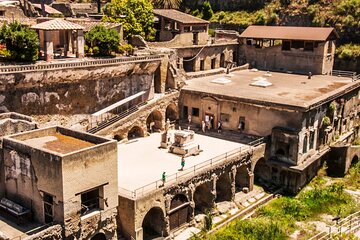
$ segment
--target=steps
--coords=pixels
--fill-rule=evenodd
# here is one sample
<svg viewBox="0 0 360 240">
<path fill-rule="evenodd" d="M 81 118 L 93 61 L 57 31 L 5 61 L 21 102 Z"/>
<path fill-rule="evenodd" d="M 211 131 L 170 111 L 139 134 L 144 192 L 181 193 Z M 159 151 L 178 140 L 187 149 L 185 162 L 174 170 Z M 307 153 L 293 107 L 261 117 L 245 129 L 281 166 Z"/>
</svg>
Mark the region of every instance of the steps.
<svg viewBox="0 0 360 240">
<path fill-rule="evenodd" d="M 146 102 L 144 102 L 133 106 L 125 111 L 120 113 L 113 117 L 109 119 L 102 122 L 95 127 L 92 128 L 86 131 L 89 133 L 90 133 L 94 134 L 107 127 L 130 115 L 130 114 L 134 113 L 138 111 L 140 107 L 146 105 Z"/>
</svg>

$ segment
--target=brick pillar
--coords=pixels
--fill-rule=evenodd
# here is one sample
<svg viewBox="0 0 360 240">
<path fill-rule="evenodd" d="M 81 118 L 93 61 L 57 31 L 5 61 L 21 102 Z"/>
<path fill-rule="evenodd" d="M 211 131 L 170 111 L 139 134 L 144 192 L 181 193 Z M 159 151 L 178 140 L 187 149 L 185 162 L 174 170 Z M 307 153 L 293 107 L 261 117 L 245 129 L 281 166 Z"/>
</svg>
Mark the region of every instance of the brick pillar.
<svg viewBox="0 0 360 240">
<path fill-rule="evenodd" d="M 77 48 L 76 57 L 79 58 L 83 58 L 84 56 L 84 37 L 83 30 L 78 30 L 77 33 Z"/>
<path fill-rule="evenodd" d="M 48 31 L 43 31 L 44 35 L 44 44 L 45 50 L 44 48 L 45 60 L 48 62 L 52 61 L 54 56 L 54 52 L 52 38 L 51 40 L 50 32 Z"/>
</svg>

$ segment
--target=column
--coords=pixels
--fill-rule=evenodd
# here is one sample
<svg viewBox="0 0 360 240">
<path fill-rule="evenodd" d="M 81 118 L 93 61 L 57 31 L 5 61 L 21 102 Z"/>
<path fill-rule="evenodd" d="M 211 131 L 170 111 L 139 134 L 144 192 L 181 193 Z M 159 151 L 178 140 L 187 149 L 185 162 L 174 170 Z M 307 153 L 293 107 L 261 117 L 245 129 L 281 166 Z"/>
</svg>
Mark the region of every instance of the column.
<svg viewBox="0 0 360 240">
<path fill-rule="evenodd" d="M 237 170 L 235 165 L 233 166 L 232 167 L 230 173 L 229 171 L 229 175 L 231 182 L 231 199 L 233 202 L 235 198 L 236 188 L 236 176 Z"/>
<path fill-rule="evenodd" d="M 77 33 L 77 48 L 76 57 L 79 58 L 83 58 L 84 56 L 84 37 L 83 30 L 78 30 Z"/>
<path fill-rule="evenodd" d="M 53 43 L 51 37 L 51 32 L 47 31 L 43 31 L 44 35 L 44 44 L 45 50 L 44 48 L 45 60 L 48 62 L 52 61 L 54 56 L 53 45 Z"/>
</svg>

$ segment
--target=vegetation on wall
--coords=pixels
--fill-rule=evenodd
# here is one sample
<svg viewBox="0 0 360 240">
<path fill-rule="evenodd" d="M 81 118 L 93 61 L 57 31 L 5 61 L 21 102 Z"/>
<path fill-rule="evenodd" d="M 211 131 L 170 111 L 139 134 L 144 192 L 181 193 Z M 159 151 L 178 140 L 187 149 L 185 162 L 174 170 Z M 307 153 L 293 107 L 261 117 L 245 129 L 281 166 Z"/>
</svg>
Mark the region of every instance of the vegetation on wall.
<svg viewBox="0 0 360 240">
<path fill-rule="evenodd" d="M 336 50 L 336 56 L 338 56 L 338 58 L 345 60 L 359 60 L 360 58 L 360 45 L 352 44 L 346 44 L 339 46 Z"/>
<path fill-rule="evenodd" d="M 104 8 L 104 14 L 103 21 L 118 22 L 123 24 L 124 35 L 126 39 L 132 36 L 130 35 L 140 35 L 147 40 L 154 40 L 155 30 L 153 27 L 154 21 L 153 7 L 151 2 L 147 0 L 111 0 L 111 2 L 107 3 Z"/>
<path fill-rule="evenodd" d="M 6 49 L 2 48 L 0 55 L 4 58 L 11 60 L 18 61 L 35 61 L 38 59 L 38 55 L 39 41 L 37 33 L 27 27 L 23 26 L 18 22 L 14 22 L 7 25 L 5 24 L 1 27 L 0 32 L 0 44 L 6 47 Z"/>
<path fill-rule="evenodd" d="M 89 53 L 96 55 L 106 56 L 111 54 L 113 51 L 117 51 L 120 39 L 118 32 L 116 30 L 107 28 L 102 25 L 95 25 L 97 26 L 93 27 L 90 31 L 85 34 L 85 41 L 87 46 L 85 49 Z"/>
</svg>

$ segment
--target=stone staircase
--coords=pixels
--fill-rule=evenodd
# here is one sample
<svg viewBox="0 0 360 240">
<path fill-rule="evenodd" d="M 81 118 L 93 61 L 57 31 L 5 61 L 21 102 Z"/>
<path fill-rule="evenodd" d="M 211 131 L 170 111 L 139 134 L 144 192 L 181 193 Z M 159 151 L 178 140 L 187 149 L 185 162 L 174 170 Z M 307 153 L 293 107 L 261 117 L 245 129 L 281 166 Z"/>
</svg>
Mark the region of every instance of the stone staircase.
<svg viewBox="0 0 360 240">
<path fill-rule="evenodd" d="M 138 111 L 140 107 L 146 105 L 146 102 L 142 102 L 144 103 L 141 103 L 131 107 L 125 111 L 122 112 L 109 119 L 102 121 L 101 123 L 94 127 L 86 131 L 89 133 L 90 133 L 94 134 L 107 127 L 130 115 L 130 114 L 134 113 Z"/>
</svg>

